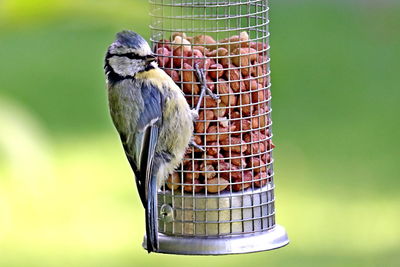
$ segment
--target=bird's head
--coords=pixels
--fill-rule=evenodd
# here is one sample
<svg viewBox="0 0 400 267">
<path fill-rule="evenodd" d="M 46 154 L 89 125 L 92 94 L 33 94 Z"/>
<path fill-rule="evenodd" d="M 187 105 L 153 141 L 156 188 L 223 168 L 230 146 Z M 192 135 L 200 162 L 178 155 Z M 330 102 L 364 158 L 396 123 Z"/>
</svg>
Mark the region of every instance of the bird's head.
<svg viewBox="0 0 400 267">
<path fill-rule="evenodd" d="M 136 73 L 157 67 L 155 62 L 156 58 L 152 52 L 150 47 L 144 38 L 135 32 L 126 30 L 118 33 L 116 36 L 116 40 L 109 46 L 105 60 L 106 68 L 112 68 L 105 71 L 107 72 L 112 71 L 122 77 L 134 76 Z"/>
</svg>

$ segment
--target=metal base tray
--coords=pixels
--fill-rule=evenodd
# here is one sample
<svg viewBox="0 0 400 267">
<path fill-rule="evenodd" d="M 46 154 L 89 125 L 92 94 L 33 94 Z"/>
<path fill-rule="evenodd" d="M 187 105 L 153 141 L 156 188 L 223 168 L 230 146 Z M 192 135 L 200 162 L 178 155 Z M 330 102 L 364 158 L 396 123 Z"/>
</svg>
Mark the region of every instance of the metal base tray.
<svg viewBox="0 0 400 267">
<path fill-rule="evenodd" d="M 290 242 L 284 227 L 277 225 L 272 229 L 264 232 L 262 232 L 251 234 L 245 234 L 232 236 L 214 237 L 188 237 L 168 236 L 163 234 L 159 234 L 159 249 L 158 253 L 192 255 L 215 255 L 238 254 L 257 252 L 275 249 L 285 246 Z M 144 238 L 143 247 L 146 248 L 146 240 Z"/>
</svg>

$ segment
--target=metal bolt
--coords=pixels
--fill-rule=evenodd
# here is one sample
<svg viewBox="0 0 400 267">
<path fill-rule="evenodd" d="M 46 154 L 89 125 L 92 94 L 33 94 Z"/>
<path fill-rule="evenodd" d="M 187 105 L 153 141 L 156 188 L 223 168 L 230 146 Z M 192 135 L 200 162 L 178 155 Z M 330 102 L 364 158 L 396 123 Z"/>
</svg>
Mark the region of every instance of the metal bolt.
<svg viewBox="0 0 400 267">
<path fill-rule="evenodd" d="M 160 209 L 160 219 L 166 223 L 172 222 L 173 220 L 173 210 L 171 206 L 167 204 L 163 204 Z"/>
</svg>

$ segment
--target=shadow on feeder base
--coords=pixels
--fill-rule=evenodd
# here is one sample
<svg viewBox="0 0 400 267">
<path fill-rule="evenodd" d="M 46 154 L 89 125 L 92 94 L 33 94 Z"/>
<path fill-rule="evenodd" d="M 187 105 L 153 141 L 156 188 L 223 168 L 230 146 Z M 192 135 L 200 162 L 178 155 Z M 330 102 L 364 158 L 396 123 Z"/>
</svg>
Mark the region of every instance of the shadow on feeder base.
<svg viewBox="0 0 400 267">
<path fill-rule="evenodd" d="M 256 233 L 231 236 L 213 237 L 188 237 L 170 236 L 162 234 L 159 234 L 159 249 L 158 253 L 188 255 L 216 255 L 239 254 L 258 252 L 276 249 L 287 245 L 289 241 L 286 231 L 283 226 L 277 225 L 272 229 L 267 231 Z M 145 237 L 142 245 L 146 250 L 146 239 Z"/>
</svg>

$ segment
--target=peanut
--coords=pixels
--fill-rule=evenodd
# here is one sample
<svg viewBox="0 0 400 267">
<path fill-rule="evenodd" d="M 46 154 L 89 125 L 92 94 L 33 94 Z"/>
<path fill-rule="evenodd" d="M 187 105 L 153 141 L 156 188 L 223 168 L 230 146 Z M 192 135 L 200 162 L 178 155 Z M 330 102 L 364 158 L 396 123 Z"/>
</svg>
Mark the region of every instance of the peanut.
<svg viewBox="0 0 400 267">
<path fill-rule="evenodd" d="M 192 193 L 194 192 L 197 193 L 201 192 L 204 188 L 204 185 L 201 184 L 199 180 L 200 179 L 185 179 L 185 183 L 187 183 L 188 184 L 183 186 L 185 192 Z"/>
<path fill-rule="evenodd" d="M 266 141 L 267 143 L 267 150 L 270 151 L 275 148 L 275 146 L 272 141 L 271 139 L 270 139 Z"/>
<path fill-rule="evenodd" d="M 265 129 L 261 129 L 260 133 L 267 137 L 271 137 L 272 136 L 271 132 L 269 128 L 263 128 Z"/>
<path fill-rule="evenodd" d="M 218 166 L 217 166 L 220 172 L 221 171 L 226 171 L 230 170 L 230 165 L 231 167 L 230 163 L 229 163 L 225 161 L 221 162 L 220 162 Z M 223 172 L 221 172 L 221 177 L 223 174 Z"/>
<path fill-rule="evenodd" d="M 187 56 L 188 57 L 184 59 L 184 63 L 191 65 L 189 66 L 194 66 L 194 64 L 204 64 L 205 59 L 201 51 L 197 49 L 193 49 L 193 50 L 188 52 Z"/>
<path fill-rule="evenodd" d="M 183 60 L 184 62 L 184 57 L 188 56 L 188 52 L 183 52 L 185 51 L 181 48 L 183 47 L 179 47 L 175 49 L 174 48 L 172 55 L 173 53 L 172 63 L 173 61 L 173 67 L 176 68 L 182 68 Z"/>
<path fill-rule="evenodd" d="M 210 76 L 207 75 L 206 78 L 206 84 L 208 88 L 212 91 L 216 90 L 215 89 L 215 84 L 213 80 L 212 80 Z"/>
<path fill-rule="evenodd" d="M 178 35 L 174 37 L 174 41 L 172 43 L 172 48 L 175 50 L 181 48 L 183 48 L 183 52 L 184 51 L 188 52 L 192 50 L 190 42 L 186 39 L 181 36 L 178 36 Z"/>
<path fill-rule="evenodd" d="M 232 65 L 231 58 L 229 57 L 224 57 L 222 58 L 218 58 L 217 61 L 219 64 L 223 65 L 224 68 L 229 68 L 230 65 Z"/>
<path fill-rule="evenodd" d="M 249 167 L 253 168 L 253 169 L 255 173 L 264 172 L 266 171 L 266 167 L 264 161 L 263 161 L 257 156 L 250 158 L 248 163 L 249 165 Z"/>
<path fill-rule="evenodd" d="M 206 166 L 203 162 L 200 166 L 200 171 L 201 171 L 204 173 L 200 173 L 204 176 L 205 179 L 211 179 L 215 177 L 216 175 L 215 169 L 214 168 L 211 164 L 209 165 L 207 164 Z"/>
<path fill-rule="evenodd" d="M 266 154 L 262 155 L 262 160 L 267 163 L 270 164 L 272 162 L 271 155 L 270 153 L 264 153 Z"/>
<path fill-rule="evenodd" d="M 195 74 L 192 70 L 191 72 L 192 68 L 189 64 L 185 63 L 184 64 L 183 69 L 185 70 L 181 72 L 182 79 L 184 83 L 185 82 L 183 85 L 183 89 L 184 93 L 189 94 L 199 94 L 200 90 L 200 89 L 199 85 L 194 83 L 195 82 L 197 82 L 197 77 L 196 79 Z"/>
<path fill-rule="evenodd" d="M 197 135 L 194 135 L 193 137 L 193 141 L 198 145 L 202 145 L 202 140 L 201 136 Z"/>
<path fill-rule="evenodd" d="M 208 120 L 212 120 L 214 117 L 214 112 L 210 110 L 206 110 L 204 113 L 204 111 L 200 111 L 199 116 L 199 121 L 196 121 L 195 126 L 195 132 L 198 133 L 206 133 L 207 130 L 210 124 L 210 121 Z"/>
<path fill-rule="evenodd" d="M 263 77 L 266 73 L 263 70 L 263 69 L 262 65 L 257 65 L 259 66 L 255 66 L 251 67 L 251 75 L 254 77 L 260 77 L 256 80 L 260 83 L 264 82 L 263 81 L 263 79 L 262 75 Z"/>
<path fill-rule="evenodd" d="M 163 48 L 165 48 L 169 50 L 170 51 L 172 50 L 170 45 L 171 43 L 170 41 L 163 39 L 164 40 L 159 40 L 161 41 L 157 42 L 156 46 L 156 49 Z"/>
<path fill-rule="evenodd" d="M 199 105 L 202 107 L 206 106 L 208 108 L 216 108 L 218 104 L 217 100 L 212 99 L 210 96 L 205 96 L 203 99 L 202 103 Z M 186 95 L 186 99 L 190 106 L 196 106 L 199 100 L 199 96 L 193 96 L 195 97 L 187 96 Z"/>
<path fill-rule="evenodd" d="M 251 186 L 252 176 L 251 172 L 246 170 L 241 178 L 237 178 L 232 181 L 236 184 L 234 184 L 233 183 L 232 188 L 234 191 L 238 191 L 243 190 Z"/>
<path fill-rule="evenodd" d="M 250 91 L 255 90 L 258 88 L 262 88 L 261 87 L 257 82 L 257 80 L 250 76 L 245 76 L 244 78 L 243 76 L 246 91 Z"/>
<path fill-rule="evenodd" d="M 264 104 L 259 102 L 261 102 L 265 100 L 264 94 L 265 90 L 266 89 L 261 89 L 261 86 L 258 86 L 259 89 L 257 89 L 251 93 L 252 95 L 252 103 L 261 103 L 260 104 L 260 105 Z M 257 82 L 256 84 L 258 85 Z"/>
<path fill-rule="evenodd" d="M 225 104 L 224 103 L 220 103 L 218 108 L 217 109 L 213 109 L 214 115 L 217 119 L 219 117 L 223 117 L 225 116 L 227 112 L 227 108 Z"/>
<path fill-rule="evenodd" d="M 218 41 L 219 45 L 210 35 L 200 35 L 189 37 L 184 32 L 172 34 L 172 41 L 162 40 L 154 46 L 154 51 L 159 55 L 158 63 L 174 81 L 181 86 L 188 103 L 195 107 L 199 98 L 200 88 L 194 69 L 196 65 L 205 70 L 207 87 L 221 98 L 214 101 L 210 96 L 206 95 L 200 106 L 206 108 L 199 113 L 199 120 L 195 123 L 193 141 L 197 144 L 205 147 L 205 152 L 192 148 L 188 149 L 183 160 L 185 183 L 189 184 L 181 187 L 188 193 L 199 192 L 205 189 L 210 193 L 217 193 L 223 191 L 229 186 L 235 191 L 243 190 L 253 185 L 259 187 L 264 186 L 269 180 L 268 176 L 271 171 L 266 167 L 272 163 L 271 151 L 274 147 L 271 138 L 271 133 L 268 127 L 270 123 L 268 112 L 268 102 L 272 96 L 269 87 L 270 80 L 267 50 L 270 46 L 266 43 L 258 42 L 250 42 L 247 32 Z M 180 189 L 179 172 L 168 177 L 166 186 L 172 190 Z M 246 167 L 253 171 L 244 171 Z M 230 186 L 229 181 L 236 182 Z M 182 70 L 176 72 L 173 68 Z"/>
<path fill-rule="evenodd" d="M 203 160 L 207 163 L 206 164 L 214 165 L 218 166 L 218 162 L 223 162 L 223 155 L 219 154 L 215 155 L 217 156 L 207 155 L 205 160 Z"/>
<path fill-rule="evenodd" d="M 183 159 L 182 164 L 183 166 L 187 166 L 190 162 L 191 164 L 191 161 L 193 149 L 192 147 L 188 147 L 186 150 L 186 152 Z"/>
<path fill-rule="evenodd" d="M 234 50 L 232 54 L 237 56 L 232 57 L 232 63 L 236 66 L 240 68 L 242 74 L 245 75 L 249 75 L 250 71 L 250 65 L 257 60 L 257 57 L 256 50 L 251 48 L 236 48 L 238 49 Z"/>
<path fill-rule="evenodd" d="M 245 159 L 243 155 L 244 154 L 232 152 L 225 152 L 224 155 L 229 158 L 231 158 L 230 161 L 232 164 L 241 168 L 245 168 L 247 164 Z"/>
<path fill-rule="evenodd" d="M 185 179 L 186 180 L 199 179 L 199 165 L 196 160 L 194 162 L 185 166 L 185 171 L 188 171 L 184 173 Z"/>
<path fill-rule="evenodd" d="M 220 95 L 221 102 L 225 104 L 227 106 L 235 106 L 237 102 L 237 99 L 233 91 L 230 87 L 228 83 L 223 79 L 219 79 L 218 82 L 220 83 L 216 84 L 217 92 L 217 94 Z"/>
<path fill-rule="evenodd" d="M 241 46 L 243 47 L 247 47 L 249 44 L 249 36 L 247 32 L 245 31 L 244 31 L 240 33 L 239 36 L 240 41 L 245 42 L 246 46 Z"/>
<path fill-rule="evenodd" d="M 176 36 L 178 36 L 184 39 L 187 39 L 187 35 L 183 32 L 175 32 L 171 34 L 171 39 L 174 40 L 175 40 Z"/>
<path fill-rule="evenodd" d="M 208 72 L 211 78 L 215 80 L 221 77 L 224 73 L 224 69 L 222 65 L 220 64 L 215 64 L 211 65 Z"/>
<path fill-rule="evenodd" d="M 258 132 L 253 132 L 245 135 L 244 137 L 244 141 L 246 142 L 255 141 L 263 141 L 267 140 L 267 136 L 263 134 L 262 133 L 257 131 Z"/>
<path fill-rule="evenodd" d="M 234 64 L 237 66 L 247 66 L 242 63 L 241 65 L 241 60 L 246 58 L 245 63 L 251 63 L 255 62 L 258 58 L 257 52 L 255 49 L 248 47 L 245 48 L 238 48 L 233 51 L 232 54 L 235 55 L 232 59 L 233 64 Z"/>
<path fill-rule="evenodd" d="M 247 33 L 248 32 L 242 32 L 238 35 L 235 35 L 228 38 L 223 39 L 218 42 L 221 43 L 228 43 L 225 45 L 223 45 L 224 48 L 231 51 L 239 47 L 248 47 L 249 43 L 249 37 Z"/>
<path fill-rule="evenodd" d="M 253 129 L 262 128 L 266 127 L 265 126 L 270 124 L 270 122 L 268 118 L 268 114 L 265 108 L 259 108 L 254 112 L 254 116 L 256 116 L 252 118 L 252 125 Z"/>
<path fill-rule="evenodd" d="M 241 105 L 242 112 L 245 116 L 249 116 L 252 114 L 253 110 L 253 106 L 251 104 L 250 106 L 251 100 L 251 94 L 249 93 L 244 93 L 239 96 L 239 100 L 238 104 Z"/>
<path fill-rule="evenodd" d="M 169 62 L 170 62 L 170 57 L 171 53 L 167 48 L 163 47 L 156 49 L 157 58 L 157 62 L 160 67 L 167 67 Z"/>
<path fill-rule="evenodd" d="M 266 147 L 265 142 L 262 137 L 263 137 L 267 138 L 265 136 L 260 134 L 261 137 L 257 136 L 259 135 L 255 133 L 249 133 L 251 134 L 247 134 L 244 136 L 244 140 L 247 144 L 248 142 L 248 147 L 246 151 L 247 156 L 248 155 L 261 153 L 266 151 Z"/>
<path fill-rule="evenodd" d="M 208 58 L 204 58 L 200 61 L 199 62 L 199 68 L 202 69 L 208 70 L 212 64 L 215 64 L 213 60 Z"/>
<path fill-rule="evenodd" d="M 229 121 L 227 117 L 220 117 L 219 116 L 218 121 L 221 127 L 229 127 L 230 122 Z"/>
<path fill-rule="evenodd" d="M 241 118 L 240 112 L 236 111 L 235 111 L 231 113 L 230 116 L 231 119 L 240 118 Z"/>
<path fill-rule="evenodd" d="M 267 182 L 269 182 L 271 178 L 271 174 L 269 171 L 268 175 L 266 172 L 259 172 L 254 178 L 254 182 L 255 186 L 260 187 L 265 186 Z"/>
<path fill-rule="evenodd" d="M 270 100 L 271 96 L 271 91 L 272 90 L 268 89 L 266 91 L 266 95 L 265 93 L 266 100 Z"/>
<path fill-rule="evenodd" d="M 228 55 L 228 50 L 222 47 L 219 48 L 214 50 L 206 54 L 207 57 L 223 57 Z"/>
<path fill-rule="evenodd" d="M 219 164 L 220 176 L 228 180 L 233 179 L 237 179 L 241 177 L 242 173 L 241 169 L 238 166 L 230 164 L 226 162 L 221 163 L 221 161 Z"/>
<path fill-rule="evenodd" d="M 263 73 L 266 73 L 267 67 L 268 64 L 267 64 L 269 61 L 269 57 L 267 55 L 259 54 L 257 57 L 257 61 L 258 63 L 262 63 Z"/>
<path fill-rule="evenodd" d="M 261 52 L 265 52 L 269 47 L 267 43 L 257 42 L 250 42 L 249 47 L 256 50 L 256 51 Z"/>
<path fill-rule="evenodd" d="M 237 137 L 232 137 L 228 139 L 226 139 L 221 141 L 222 149 L 222 150 L 230 152 L 228 151 L 231 151 L 237 153 L 242 153 L 246 151 L 247 150 L 247 146 L 244 141 Z M 232 146 L 233 145 L 235 146 Z"/>
<path fill-rule="evenodd" d="M 229 183 L 228 181 L 222 178 L 215 178 L 207 180 L 207 184 L 206 186 L 207 192 L 212 193 L 216 193 L 220 192 L 224 190 L 228 187 Z"/>
<path fill-rule="evenodd" d="M 225 76 L 224 74 L 225 79 L 229 82 L 231 89 L 235 92 L 239 92 L 240 90 L 240 78 L 241 78 L 239 70 L 237 70 L 235 66 L 231 64 L 229 64 L 228 67 L 229 69 L 225 71 Z"/>
<path fill-rule="evenodd" d="M 235 120 L 231 123 L 236 126 L 236 130 L 239 132 L 232 134 L 235 135 L 240 135 L 240 131 L 248 131 L 252 128 L 251 125 L 252 125 L 250 120 L 243 119 L 241 120 Z"/>
<path fill-rule="evenodd" d="M 176 83 L 180 82 L 180 78 L 178 72 L 175 70 L 165 69 L 164 71 L 170 76 L 175 83 Z"/>
<path fill-rule="evenodd" d="M 167 187 L 171 190 L 175 190 L 179 188 L 180 187 L 179 183 L 181 183 L 180 174 L 175 172 L 169 176 L 166 182 Z"/>
<path fill-rule="evenodd" d="M 203 142 L 202 141 L 202 136 L 196 135 L 194 135 L 193 138 L 193 140 L 196 144 L 201 146 Z M 194 152 L 201 152 L 203 151 L 198 148 L 191 148 L 194 149 Z"/>
<path fill-rule="evenodd" d="M 211 45 L 216 44 L 216 42 L 211 36 L 207 35 L 200 35 L 193 37 L 193 42 L 194 44 L 203 45 Z"/>
<path fill-rule="evenodd" d="M 207 56 L 208 57 L 209 50 L 205 47 L 203 46 L 193 46 L 193 49 L 196 49 L 202 52 L 202 54 Z"/>
<path fill-rule="evenodd" d="M 218 155 L 220 150 L 219 144 L 217 142 L 213 142 L 209 144 L 208 144 L 206 148 L 206 151 L 207 155 L 214 156 Z"/>
<path fill-rule="evenodd" d="M 235 129 L 235 126 L 231 125 L 230 127 L 218 127 L 214 125 L 213 125 L 208 128 L 206 138 L 206 142 L 214 142 L 218 140 L 218 139 L 221 141 L 227 139 L 229 135 L 225 133 L 236 130 Z"/>
</svg>

